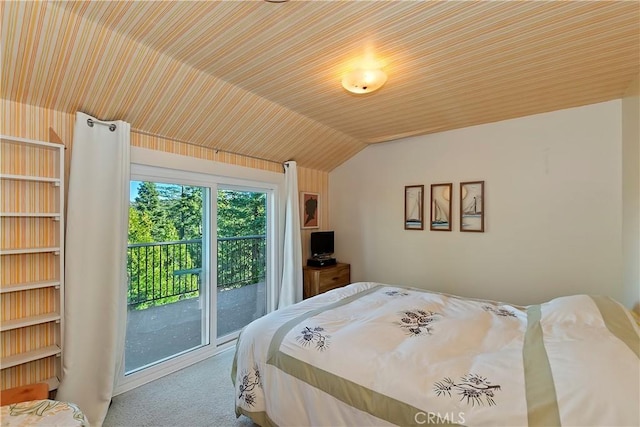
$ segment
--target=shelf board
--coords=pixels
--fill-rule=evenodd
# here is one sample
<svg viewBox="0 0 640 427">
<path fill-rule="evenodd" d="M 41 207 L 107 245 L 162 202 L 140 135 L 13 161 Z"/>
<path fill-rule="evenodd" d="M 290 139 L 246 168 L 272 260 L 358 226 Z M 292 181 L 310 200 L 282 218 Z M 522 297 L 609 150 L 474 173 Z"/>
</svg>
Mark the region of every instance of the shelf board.
<svg viewBox="0 0 640 427">
<path fill-rule="evenodd" d="M 0 212 L 0 217 L 30 217 L 53 218 L 58 218 L 62 215 L 58 212 L 45 213 L 25 212 Z"/>
<path fill-rule="evenodd" d="M 55 312 L 41 315 L 32 316 L 4 321 L 0 322 L 0 331 L 4 332 L 5 331 L 36 325 L 52 322 L 59 321 L 61 318 L 60 314 Z"/>
<path fill-rule="evenodd" d="M 11 255 L 22 254 L 39 253 L 56 252 L 60 252 L 60 247 L 42 247 L 40 248 L 32 248 L 12 249 L 8 249 L 0 250 L 0 255 Z"/>
<path fill-rule="evenodd" d="M 21 137 L 12 136 L 4 135 L 0 135 L 1 142 L 12 143 L 22 143 L 29 144 L 42 147 L 46 147 L 52 149 L 60 150 L 65 148 L 65 146 L 61 144 L 44 141 L 35 140 Z"/>
<path fill-rule="evenodd" d="M 43 281 L 29 282 L 7 285 L 0 287 L 0 293 L 16 292 L 20 291 L 36 289 L 51 287 L 60 287 L 61 284 L 59 280 L 51 280 L 49 281 Z"/>
<path fill-rule="evenodd" d="M 57 345 L 53 345 L 22 353 L 13 355 L 1 359 L 0 363 L 3 369 L 9 368 L 15 366 L 33 361 L 49 357 L 58 355 L 61 353 L 61 349 Z"/>
<path fill-rule="evenodd" d="M 61 180 L 56 177 L 47 177 L 27 175 L 9 174 L 0 174 L 0 179 L 17 180 L 26 181 L 43 182 L 47 182 L 55 184 L 59 184 Z"/>
</svg>

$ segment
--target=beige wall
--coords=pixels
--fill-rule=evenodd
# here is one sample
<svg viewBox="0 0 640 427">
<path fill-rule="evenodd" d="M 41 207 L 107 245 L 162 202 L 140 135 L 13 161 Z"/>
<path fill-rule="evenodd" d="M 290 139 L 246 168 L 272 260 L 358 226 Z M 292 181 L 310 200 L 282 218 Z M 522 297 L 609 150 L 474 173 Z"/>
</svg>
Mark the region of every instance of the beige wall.
<svg viewBox="0 0 640 427">
<path fill-rule="evenodd" d="M 626 93 L 622 101 L 622 164 L 623 180 L 622 187 L 623 207 L 622 212 L 623 260 L 624 266 L 623 270 L 624 300 L 627 305 L 640 313 L 640 88 L 640 76 L 636 76 Z"/>
<path fill-rule="evenodd" d="M 329 174 L 331 223 L 336 232 L 336 252 L 339 258 L 352 264 L 352 279 L 402 284 L 473 297 L 481 297 L 523 304 L 535 303 L 562 295 L 581 293 L 605 294 L 623 300 L 622 265 L 621 100 L 608 102 L 369 146 Z M 405 231 L 403 227 L 404 185 L 424 184 L 427 195 L 430 183 L 454 182 L 453 212 L 458 212 L 459 182 L 486 180 L 486 233 L 461 233 L 455 216 L 452 232 Z M 429 215 L 427 201 L 425 215 Z"/>
</svg>

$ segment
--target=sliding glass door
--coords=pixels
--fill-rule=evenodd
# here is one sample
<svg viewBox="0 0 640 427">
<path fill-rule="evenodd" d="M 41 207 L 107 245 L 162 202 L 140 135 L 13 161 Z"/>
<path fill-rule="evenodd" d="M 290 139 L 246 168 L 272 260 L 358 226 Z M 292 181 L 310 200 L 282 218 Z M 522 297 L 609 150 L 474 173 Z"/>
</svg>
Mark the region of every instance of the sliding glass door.
<svg viewBox="0 0 640 427">
<path fill-rule="evenodd" d="M 266 314 L 267 306 L 266 280 L 267 276 L 267 192 L 253 189 L 237 189 L 221 186 L 217 193 L 217 322 L 217 334 L 220 339 L 233 339 L 242 328 L 252 321 Z"/>
<path fill-rule="evenodd" d="M 275 282 L 275 257 L 277 245 L 273 240 L 277 225 L 272 212 L 276 197 L 274 184 L 204 174 L 151 166 L 133 165 L 130 196 L 127 259 L 127 302 L 128 312 L 125 341 L 125 362 L 121 379 L 116 390 L 120 393 L 211 356 L 234 340 L 245 325 L 267 313 L 271 284 Z"/>
<path fill-rule="evenodd" d="M 208 276 L 205 272 L 208 237 L 206 224 L 209 189 L 204 187 L 147 181 L 132 181 L 129 214 L 129 239 L 127 265 L 129 280 L 127 299 L 128 314 L 125 351 L 125 374 L 129 374 L 210 344 L 208 329 L 210 312 L 208 301 Z"/>
</svg>

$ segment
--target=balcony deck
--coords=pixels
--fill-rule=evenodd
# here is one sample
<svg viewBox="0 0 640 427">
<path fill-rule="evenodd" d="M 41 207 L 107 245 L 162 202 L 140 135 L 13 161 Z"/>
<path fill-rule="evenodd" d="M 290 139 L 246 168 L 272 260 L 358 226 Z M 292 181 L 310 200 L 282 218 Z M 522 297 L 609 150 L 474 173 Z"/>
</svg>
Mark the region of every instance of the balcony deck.
<svg viewBox="0 0 640 427">
<path fill-rule="evenodd" d="M 202 320 L 199 305 L 199 298 L 190 298 L 173 303 L 140 310 L 128 310 L 125 371 L 130 371 L 200 345 L 201 341 Z M 265 283 L 259 283 L 228 290 L 217 290 L 217 330 L 220 337 L 237 330 L 266 313 Z"/>
</svg>

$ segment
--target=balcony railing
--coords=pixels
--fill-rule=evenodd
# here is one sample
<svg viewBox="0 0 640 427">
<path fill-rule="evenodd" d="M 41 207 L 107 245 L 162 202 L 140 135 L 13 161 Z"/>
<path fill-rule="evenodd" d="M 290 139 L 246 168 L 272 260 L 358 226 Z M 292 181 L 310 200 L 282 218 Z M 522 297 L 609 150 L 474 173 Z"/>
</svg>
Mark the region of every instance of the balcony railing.
<svg viewBox="0 0 640 427">
<path fill-rule="evenodd" d="M 202 240 L 186 240 L 182 241 L 132 244 L 128 245 L 127 268 L 129 278 L 128 305 L 132 308 L 144 308 L 154 305 L 161 305 L 179 300 L 198 296 L 201 282 L 202 264 Z M 217 239 L 217 257 L 218 261 L 217 288 L 233 288 L 264 281 L 265 277 L 265 263 L 266 239 L 264 235 L 255 235 L 242 237 L 221 238 Z"/>
</svg>

